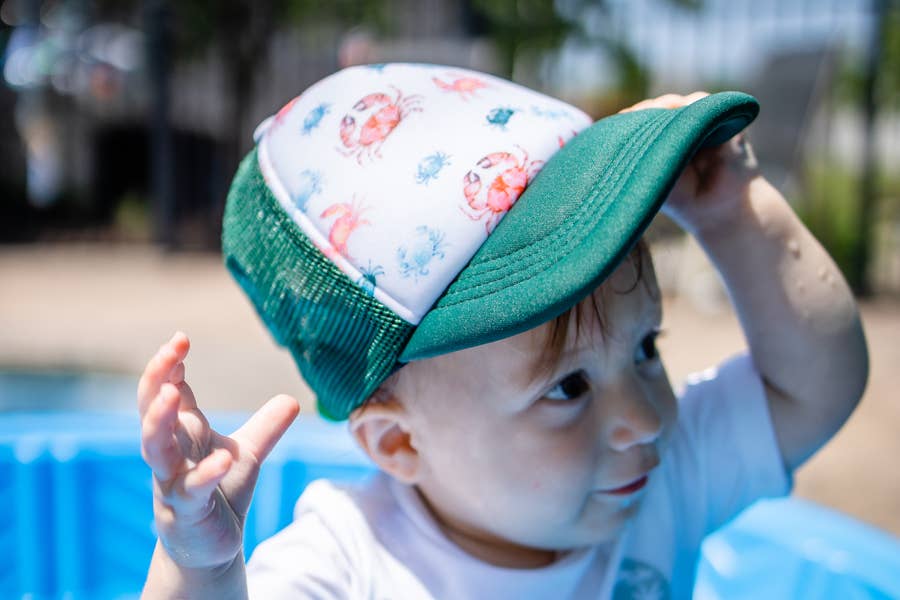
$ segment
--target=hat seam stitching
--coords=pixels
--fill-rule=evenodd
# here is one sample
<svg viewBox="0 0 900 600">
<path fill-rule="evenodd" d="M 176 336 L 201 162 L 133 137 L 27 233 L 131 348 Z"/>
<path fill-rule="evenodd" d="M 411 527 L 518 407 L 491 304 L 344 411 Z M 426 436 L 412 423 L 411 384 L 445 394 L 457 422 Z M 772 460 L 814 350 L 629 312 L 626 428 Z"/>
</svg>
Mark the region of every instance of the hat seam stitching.
<svg viewBox="0 0 900 600">
<path fill-rule="evenodd" d="M 534 260 L 523 265 L 519 264 L 505 263 L 477 274 L 479 279 L 509 268 L 509 272 L 497 278 L 464 287 L 447 294 L 439 305 L 434 307 L 431 312 L 450 307 L 478 298 L 484 297 L 485 293 L 475 297 L 455 298 L 461 294 L 489 286 L 515 285 L 533 277 L 535 266 L 549 264 L 563 259 L 582 243 L 588 233 L 586 233 L 569 245 L 568 250 L 551 258 L 541 258 L 540 252 L 533 252 Z M 528 250 L 534 251 L 536 247 L 550 246 L 571 230 L 585 224 L 592 214 L 596 217 L 593 221 L 594 226 L 605 213 L 609 205 L 608 201 L 600 204 L 594 203 L 590 205 L 594 210 L 582 209 L 578 217 L 571 219 L 551 236 L 544 237 L 534 243 L 515 250 L 516 255 Z M 613 179 L 606 177 L 593 185 L 588 195 L 594 196 L 615 185 L 633 172 L 633 170 L 621 172 Z M 642 133 L 647 129 L 663 129 L 672 120 L 669 118 L 650 121 L 634 134 Z M 637 145 L 630 155 L 620 155 L 617 162 L 621 163 L 627 157 L 638 153 L 638 158 L 643 157 L 652 140 L 648 140 L 643 147 Z M 511 254 L 491 259 L 492 262 L 512 258 L 515 254 Z M 509 280 L 517 275 L 522 277 L 509 284 Z M 600 207 L 605 207 L 600 213 L 596 212 Z"/>
<path fill-rule="evenodd" d="M 579 223 L 571 219 L 549 236 L 544 237 L 530 244 L 521 247 L 509 254 L 492 258 L 472 266 L 476 268 L 503 261 L 501 265 L 485 270 L 479 270 L 476 275 L 481 277 L 505 268 L 512 268 L 508 261 L 518 255 L 532 250 L 538 245 L 548 245 L 557 240 Z M 608 182 L 613 178 L 617 181 L 626 174 L 621 173 L 608 173 L 601 179 L 594 183 L 589 191 L 589 195 L 595 195 L 601 187 L 606 187 Z M 649 121 L 640 127 L 633 135 L 641 135 L 649 128 L 659 129 L 668 120 L 664 119 L 655 119 Z M 616 165 L 621 164 L 630 154 L 617 154 Z M 631 155 L 641 151 L 641 146 L 632 147 Z M 461 290 L 455 291 L 453 295 L 472 288 L 467 286 Z M 581 215 L 587 213 L 586 208 L 580 210 Z"/>
</svg>

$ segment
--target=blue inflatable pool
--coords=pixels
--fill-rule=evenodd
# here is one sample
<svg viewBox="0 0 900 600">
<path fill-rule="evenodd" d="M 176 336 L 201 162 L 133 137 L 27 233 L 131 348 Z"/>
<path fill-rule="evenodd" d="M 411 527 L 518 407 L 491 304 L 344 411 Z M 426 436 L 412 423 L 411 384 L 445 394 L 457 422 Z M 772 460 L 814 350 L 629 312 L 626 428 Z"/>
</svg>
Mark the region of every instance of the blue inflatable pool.
<svg viewBox="0 0 900 600">
<path fill-rule="evenodd" d="M 85 599 L 138 597 L 155 541 L 151 505 L 150 475 L 139 454 L 139 422 L 133 411 L 78 411 L 0 413 L 0 557 L 0 598 L 52 598 Z M 735 521 L 706 540 L 698 570 L 696 599 L 900 598 L 900 540 L 825 508 L 795 498 L 758 503 Z M 340 426 L 307 416 L 294 425 L 263 467 L 247 523 L 246 552 L 290 521 L 293 504 L 306 484 L 315 478 L 356 479 L 370 472 L 372 467 Z M 242 415 L 211 415 L 212 425 L 226 432 L 235 429 L 247 416 Z"/>
</svg>

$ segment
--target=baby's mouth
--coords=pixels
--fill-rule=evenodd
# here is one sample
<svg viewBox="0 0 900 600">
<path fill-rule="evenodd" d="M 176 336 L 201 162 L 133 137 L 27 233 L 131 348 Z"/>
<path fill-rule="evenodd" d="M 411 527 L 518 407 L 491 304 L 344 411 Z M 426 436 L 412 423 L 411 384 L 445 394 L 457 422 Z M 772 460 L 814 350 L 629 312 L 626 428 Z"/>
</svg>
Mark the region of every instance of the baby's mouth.
<svg viewBox="0 0 900 600">
<path fill-rule="evenodd" d="M 621 496 L 624 495 L 629 495 L 635 493 L 643 488 L 648 483 L 648 475 L 645 475 L 634 481 L 621 487 L 609 490 L 600 490 L 601 493 Z"/>
</svg>

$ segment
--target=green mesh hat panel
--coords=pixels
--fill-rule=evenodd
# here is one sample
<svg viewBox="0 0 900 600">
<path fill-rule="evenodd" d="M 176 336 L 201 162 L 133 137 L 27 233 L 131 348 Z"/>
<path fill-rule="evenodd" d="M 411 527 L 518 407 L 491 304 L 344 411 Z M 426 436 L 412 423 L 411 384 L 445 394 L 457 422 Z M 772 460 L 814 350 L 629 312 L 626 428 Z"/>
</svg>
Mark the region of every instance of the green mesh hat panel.
<svg viewBox="0 0 900 600">
<path fill-rule="evenodd" d="M 303 377 L 317 396 L 318 409 L 323 416 L 337 420 L 344 419 L 372 393 L 398 366 L 397 357 L 412 333 L 413 327 L 368 294 L 365 287 L 354 282 L 320 252 L 281 207 L 269 188 L 259 168 L 256 148 L 242 162 L 229 191 L 223 222 L 223 253 L 226 265 L 249 298 L 276 341 L 290 351 Z"/>
</svg>

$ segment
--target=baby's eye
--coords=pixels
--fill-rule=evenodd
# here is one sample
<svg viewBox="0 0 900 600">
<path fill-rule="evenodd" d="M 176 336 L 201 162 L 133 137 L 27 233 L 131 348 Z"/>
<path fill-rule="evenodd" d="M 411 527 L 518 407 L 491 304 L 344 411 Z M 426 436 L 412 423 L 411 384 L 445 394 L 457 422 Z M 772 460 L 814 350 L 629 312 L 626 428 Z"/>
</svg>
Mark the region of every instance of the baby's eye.
<svg viewBox="0 0 900 600">
<path fill-rule="evenodd" d="M 651 332 L 644 337 L 635 352 L 635 363 L 639 365 L 645 362 L 655 360 L 659 358 L 658 351 L 656 347 L 656 339 L 662 332 L 657 329 Z"/>
<path fill-rule="evenodd" d="M 545 394 L 545 398 L 555 401 L 564 401 L 573 400 L 585 394 L 590 388 L 586 374 L 582 371 L 577 371 L 568 375 L 561 380 L 550 390 Z"/>
</svg>

